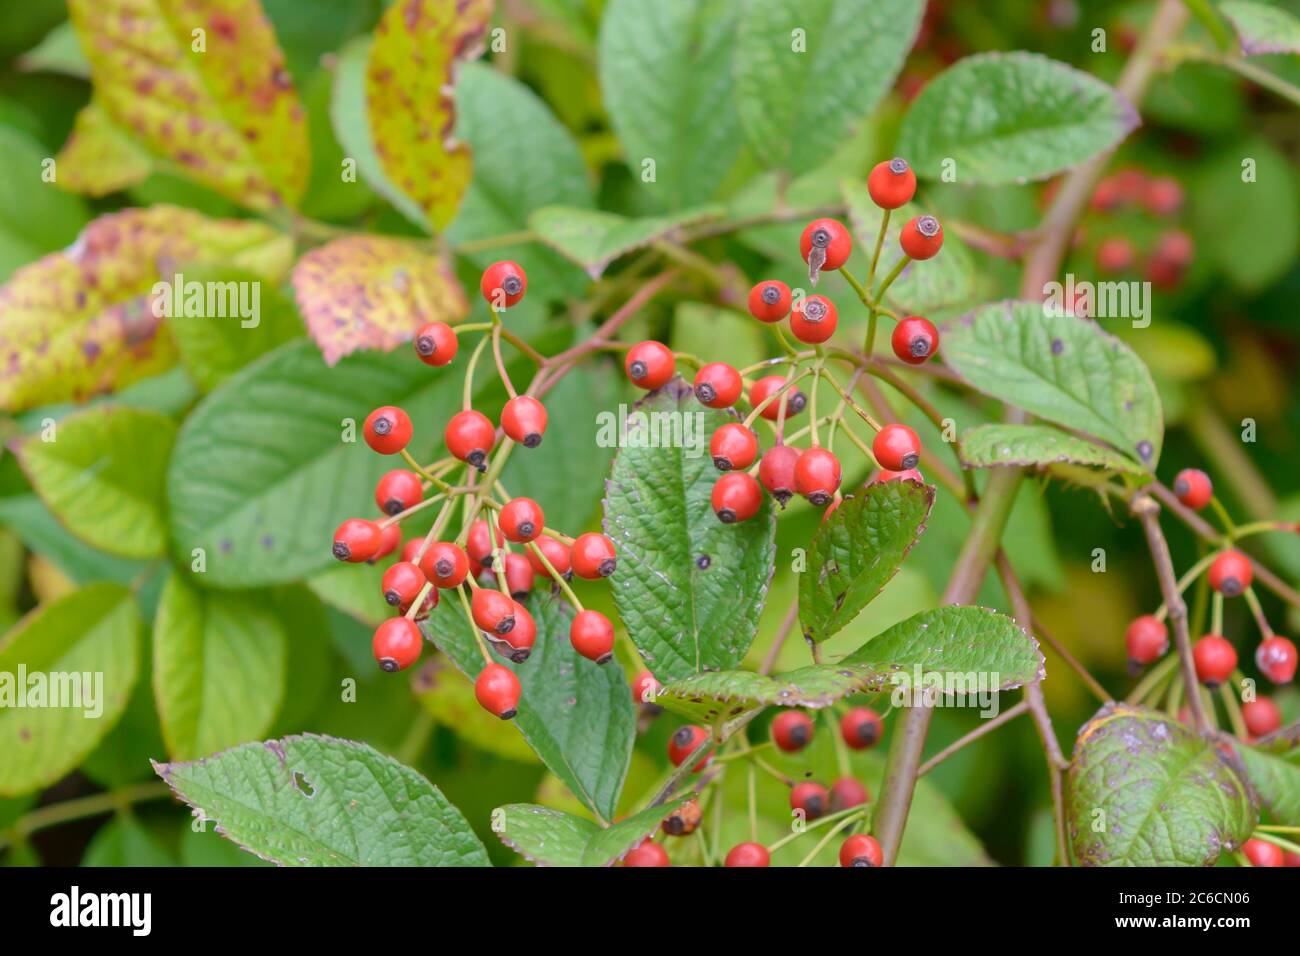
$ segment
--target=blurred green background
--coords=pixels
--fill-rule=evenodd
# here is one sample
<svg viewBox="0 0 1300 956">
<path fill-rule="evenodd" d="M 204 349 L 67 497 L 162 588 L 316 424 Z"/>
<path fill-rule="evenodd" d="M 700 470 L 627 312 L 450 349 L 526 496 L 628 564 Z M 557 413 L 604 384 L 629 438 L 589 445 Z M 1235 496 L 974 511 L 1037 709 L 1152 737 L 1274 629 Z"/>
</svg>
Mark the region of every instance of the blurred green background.
<svg viewBox="0 0 1300 956">
<path fill-rule="evenodd" d="M 1088 214 L 1066 269 L 1090 276 L 1097 246 L 1110 236 L 1126 235 L 1143 254 L 1171 229 L 1186 230 L 1196 247 L 1192 264 L 1173 286 L 1159 289 L 1150 330 L 1116 329 L 1147 362 L 1159 386 L 1169 431 L 1160 473 L 1167 483 L 1181 466 L 1203 467 L 1238 518 L 1300 518 L 1300 264 L 1298 242 L 1300 125 L 1295 106 L 1215 65 L 1186 63 L 1157 79 L 1142 110 L 1144 125 L 1124 144 L 1111 167 L 1175 177 L 1186 197 L 1179 211 L 1162 217 L 1138 207 Z M 382 608 L 371 572 L 348 567 L 278 593 L 297 626 L 290 652 L 289 696 L 270 734 L 310 730 L 363 740 L 421 769 L 467 814 L 499 864 L 516 859 L 486 829 L 492 807 L 537 799 L 572 809 L 572 803 L 517 737 L 477 710 L 465 680 L 437 660 L 414 677 L 413 693 L 373 670 L 368 634 Z M 86 223 L 107 210 L 167 202 L 231 218 L 245 215 L 233 202 L 162 171 L 126 191 L 93 201 L 28 185 L 32 171 L 61 148 L 91 92 L 87 70 L 59 0 L 9 4 L 0 33 L 0 282 L 21 266 L 71 243 Z M 1033 480 L 1022 487 L 1006 543 L 1045 625 L 1117 696 L 1129 690 L 1122 636 L 1127 621 L 1160 601 L 1139 529 L 1085 489 Z M 1064 60 L 1112 82 L 1154 4 L 1004 0 L 998 3 L 931 3 L 920 42 L 878 115 L 818 173 L 795 185 L 809 205 L 837 200 L 839 178 L 858 176 L 888 152 L 907 98 L 946 64 L 974 51 L 1028 49 Z M 600 208 L 628 214 L 641 213 L 639 193 L 605 113 L 594 67 L 600 0 L 510 0 L 495 16 L 514 41 L 491 65 L 535 93 L 578 144 Z M 309 114 L 314 167 L 304 213 L 318 220 L 403 235 L 414 229 L 366 186 L 338 182 L 340 149 L 328 114 L 336 54 L 373 27 L 384 6 L 379 0 L 263 0 Z M 132 584 L 151 617 L 166 568 L 99 553 L 66 532 L 33 492 L 11 454 L 0 454 L 0 633 L 33 608 L 95 580 Z M 994 862 L 1050 863 L 1052 840 L 1042 752 L 1030 722 L 1017 721 L 946 762 L 929 777 Z M 193 833 L 185 810 L 155 799 L 51 829 L 0 852 L 4 864 L 257 864 L 214 834 Z M 124 717 L 80 769 L 44 793 L 0 800 L 0 832 L 37 806 L 100 793 L 121 794 L 155 779 L 147 760 L 165 755 L 145 674 Z M 703 283 L 660 298 L 628 327 L 625 338 L 654 336 L 709 360 L 726 357 L 739 367 L 771 352 L 755 324 Z M 938 598 L 967 523 L 952 497 L 942 493 L 926 534 L 893 584 L 829 649 L 842 651 Z M 929 188 L 922 199 L 943 217 L 1009 233 L 1034 228 L 1044 204 L 1044 184 L 990 188 Z M 794 283 L 800 267 L 796 224 L 755 227 L 696 247 L 716 262 L 732 261 L 751 280 L 772 275 Z M 795 503 L 779 524 L 779 568 L 751 663 L 761 659 L 797 586 L 784 557 L 809 539 L 817 516 Z M 1064 749 L 1098 703 L 1049 650 L 1045 694 Z M 183 418 L 201 392 L 180 368 L 132 387 L 118 400 Z M 1018 266 L 975 250 L 979 295 L 931 314 L 936 323 L 1016 291 Z M 660 718 L 641 737 L 626 792 L 634 804 L 658 778 L 673 719 Z M 1249 208 L 1227 203 L 1215 182 L 1245 156 L 1256 158 L 1261 176 Z M 1300 537 L 1253 540 L 1251 549 L 1294 583 L 1300 580 Z M 570 314 L 539 301 L 510 315 L 530 337 L 574 322 Z M 998 410 L 927 383 L 932 398 L 964 428 Z M 931 753 L 975 726 L 972 712 L 940 709 L 931 736 Z M 0 419 L 0 437 L 10 441 L 69 411 L 63 406 Z M 762 207 L 772 194 L 764 177 L 737 175 L 725 198 Z M 1243 649 L 1256 642 L 1245 605 L 1231 602 L 1225 628 Z M 1166 519 L 1176 563 L 1183 569 L 1198 555 L 1190 533 Z M 1300 632 L 1297 616 L 1265 593 L 1265 607 L 1281 633 Z M 632 396 L 605 373 L 600 396 L 577 396 L 607 408 Z M 1298 57 L 1268 56 L 1261 66 L 1300 83 Z M 844 316 L 857 315 L 846 287 L 834 276 L 824 284 Z M 591 528 L 607 458 L 581 470 L 592 492 Z M 348 675 L 362 682 L 357 704 L 336 701 L 338 681 Z M 470 290 L 484 258 L 461 255 L 456 270 Z M 1115 55 L 1093 55 L 1091 30 L 1106 28 Z M 581 598 L 612 613 L 607 589 L 585 586 Z M 783 652 L 783 667 L 806 662 L 803 644 L 793 639 Z M 1289 720 L 1300 716 L 1300 701 L 1292 691 L 1279 696 Z M 584 277 L 565 273 L 578 301 L 592 293 Z M 988 582 L 980 603 L 1004 606 L 998 587 Z M 1258 424 L 1254 444 L 1239 440 L 1245 418 Z M 1106 574 L 1091 572 L 1095 549 L 1105 549 Z M 321 515 L 324 536 L 344 515 Z"/>
</svg>

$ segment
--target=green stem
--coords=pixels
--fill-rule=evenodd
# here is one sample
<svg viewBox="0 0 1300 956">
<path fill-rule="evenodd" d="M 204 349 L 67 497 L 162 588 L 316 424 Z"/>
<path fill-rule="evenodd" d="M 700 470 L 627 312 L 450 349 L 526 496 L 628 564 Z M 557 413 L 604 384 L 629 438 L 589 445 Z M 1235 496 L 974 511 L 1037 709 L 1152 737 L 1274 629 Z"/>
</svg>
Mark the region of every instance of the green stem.
<svg viewBox="0 0 1300 956">
<path fill-rule="evenodd" d="M 0 830 L 0 850 L 14 843 L 24 842 L 33 834 L 42 830 L 83 819 L 123 810 L 137 803 L 167 797 L 172 793 L 170 787 L 161 780 L 127 786 L 119 789 L 64 801 L 35 809 L 23 816 L 6 830 Z"/>
</svg>

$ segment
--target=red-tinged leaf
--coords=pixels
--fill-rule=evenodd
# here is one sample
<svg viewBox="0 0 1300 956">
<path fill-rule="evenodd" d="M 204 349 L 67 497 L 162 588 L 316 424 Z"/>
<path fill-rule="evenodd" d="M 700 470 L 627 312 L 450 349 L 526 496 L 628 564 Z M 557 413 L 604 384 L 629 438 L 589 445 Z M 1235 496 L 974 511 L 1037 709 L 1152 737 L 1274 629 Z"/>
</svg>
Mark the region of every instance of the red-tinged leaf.
<svg viewBox="0 0 1300 956">
<path fill-rule="evenodd" d="M 366 100 L 371 133 L 378 160 L 389 181 L 423 210 L 431 229 L 440 230 L 454 217 L 471 178 L 472 164 L 468 147 L 453 138 L 455 107 L 453 93 L 456 61 L 476 57 L 492 10 L 492 0 L 398 0 L 391 5 L 376 28 L 366 70 Z"/>
<path fill-rule="evenodd" d="M 93 101 L 78 113 L 73 130 L 56 158 L 59 185 L 72 192 L 98 197 L 126 188 L 143 180 L 151 173 L 152 165 L 149 155 L 118 127 L 99 104 Z"/>
<path fill-rule="evenodd" d="M 68 0 L 69 14 L 89 61 L 97 100 L 111 119 L 153 153 L 176 164 L 196 180 L 234 200 L 260 210 L 295 204 L 305 189 L 310 166 L 305 114 L 270 24 L 257 0 Z"/>
<path fill-rule="evenodd" d="M 14 412 L 57 401 L 80 400 L 111 391 L 170 367 L 177 355 L 169 337 L 157 335 L 165 320 L 151 305 L 154 284 L 169 280 L 188 263 L 224 263 L 245 268 L 270 281 L 280 278 L 291 263 L 292 241 L 265 224 L 233 220 L 213 220 L 189 210 L 167 205 L 108 214 L 90 223 L 70 248 L 47 256 L 17 271 L 0 293 L 0 407 Z"/>
<path fill-rule="evenodd" d="M 328 365 L 335 365 L 342 357 L 362 349 L 389 351 L 410 340 L 415 330 L 428 321 L 460 322 L 468 312 L 468 303 L 447 261 L 421 251 L 413 243 L 375 236 L 354 236 L 339 239 L 304 254 L 294 268 L 293 283 L 301 312 Z"/>
</svg>

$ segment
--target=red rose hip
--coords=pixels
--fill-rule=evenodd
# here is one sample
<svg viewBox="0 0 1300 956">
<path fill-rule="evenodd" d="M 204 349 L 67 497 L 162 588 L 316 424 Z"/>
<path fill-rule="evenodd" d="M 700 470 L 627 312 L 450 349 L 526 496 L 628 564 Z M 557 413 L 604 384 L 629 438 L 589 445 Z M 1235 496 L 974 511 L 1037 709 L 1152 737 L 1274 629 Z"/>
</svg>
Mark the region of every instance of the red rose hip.
<svg viewBox="0 0 1300 956">
<path fill-rule="evenodd" d="M 803 496 L 816 507 L 826 507 L 832 500 L 841 483 L 841 466 L 836 456 L 826 448 L 812 447 L 801 454 L 795 466 L 795 486 L 798 493 Z"/>
<path fill-rule="evenodd" d="M 397 454 L 407 446 L 413 434 L 413 428 L 409 417 L 405 411 L 393 406 L 383 406 L 372 411 L 365 421 L 363 428 L 363 434 L 366 442 L 376 452 L 386 455 Z"/>
<path fill-rule="evenodd" d="M 812 282 L 816 282 L 821 271 L 837 271 L 850 257 L 852 249 L 852 240 L 848 229 L 841 223 L 833 219 L 824 218 L 814 220 L 805 227 L 800 240 L 800 253 L 809 266 L 809 275 Z"/>
<path fill-rule="evenodd" d="M 899 322 L 891 337 L 891 346 L 896 356 L 904 362 L 914 365 L 921 365 L 938 349 L 939 337 L 938 329 L 927 319 L 919 316 L 909 316 Z"/>
<path fill-rule="evenodd" d="M 629 350 L 625 359 L 625 370 L 629 379 L 634 385 L 648 391 L 660 388 L 672 378 L 675 372 L 675 358 L 672 351 L 660 342 L 647 340 L 635 345 Z"/>
<path fill-rule="evenodd" d="M 710 439 L 710 453 L 715 467 L 721 471 L 742 470 L 748 468 L 756 460 L 758 453 L 757 435 L 742 423 L 732 422 L 723 425 L 716 430 Z"/>
<path fill-rule="evenodd" d="M 900 244 L 904 252 L 913 259 L 924 260 L 931 258 L 939 252 L 943 242 L 943 233 L 939 221 L 934 216 L 926 215 L 910 219 L 904 226 L 900 234 Z"/>
<path fill-rule="evenodd" d="M 426 364 L 437 367 L 446 366 L 454 359 L 458 351 L 458 336 L 448 324 L 441 322 L 432 322 L 421 326 L 417 331 L 413 340 L 414 347 L 418 357 Z"/>
<path fill-rule="evenodd" d="M 795 467 L 801 456 L 800 449 L 785 445 L 776 445 L 765 452 L 760 460 L 759 479 L 763 486 L 782 507 L 786 505 L 795 492 Z"/>
<path fill-rule="evenodd" d="M 1172 489 L 1180 502 L 1187 507 L 1198 511 L 1208 505 L 1213 495 L 1213 486 L 1207 474 L 1201 470 L 1188 468 L 1179 472 L 1175 478 Z"/>
<path fill-rule="evenodd" d="M 722 475 L 715 484 L 711 496 L 712 507 L 719 520 L 726 524 L 746 521 L 756 514 L 762 504 L 762 492 L 757 480 L 745 472 L 732 471 Z"/>
<path fill-rule="evenodd" d="M 727 363 L 717 362 L 702 366 L 694 380 L 694 392 L 698 400 L 707 407 L 716 408 L 728 408 L 735 404 L 743 390 L 743 379 L 735 368 Z"/>
<path fill-rule="evenodd" d="M 1198 679 L 1209 688 L 1213 689 L 1230 678 L 1237 665 L 1237 654 L 1231 643 L 1221 636 L 1209 634 L 1199 639 L 1193 647 L 1193 658 Z"/>
<path fill-rule="evenodd" d="M 527 287 L 527 279 L 525 271 L 517 262 L 502 260 L 494 263 L 484 270 L 480 283 L 480 293 L 494 311 L 500 311 L 516 304 L 523 298 Z"/>
<path fill-rule="evenodd" d="M 814 732 L 814 723 L 807 714 L 799 710 L 786 710 L 777 715 L 771 726 L 772 739 L 777 748 L 786 752 L 795 752 L 801 750 L 811 742 Z"/>
<path fill-rule="evenodd" d="M 890 424 L 882 428 L 875 436 L 872 447 L 873 454 L 879 464 L 884 468 L 895 471 L 903 471 L 914 468 L 918 464 L 921 445 L 919 437 L 915 431 L 903 424 Z"/>
<path fill-rule="evenodd" d="M 513 672 L 503 665 L 495 663 L 488 663 L 475 680 L 475 696 L 480 705 L 489 712 L 502 719 L 512 719 L 517 713 L 517 707 L 521 692 L 521 685 Z"/>
<path fill-rule="evenodd" d="M 754 285 L 748 295 L 747 303 L 749 311 L 756 319 L 768 323 L 778 322 L 790 312 L 792 298 L 791 291 L 785 283 L 777 280 L 767 280 Z"/>
<path fill-rule="evenodd" d="M 1253 570 L 1248 558 L 1239 551 L 1227 550 L 1218 555 L 1211 565 L 1207 576 L 1208 582 L 1212 588 L 1227 597 L 1239 596 L 1252 584 Z"/>
<path fill-rule="evenodd" d="M 476 410 L 468 409 L 457 413 L 448 421 L 444 431 L 445 444 L 451 454 L 458 459 L 481 471 L 485 471 L 487 457 L 495 443 L 495 428 L 486 416 Z"/>
<path fill-rule="evenodd" d="M 511 439 L 529 449 L 539 447 L 545 433 L 548 421 L 548 414 L 544 405 L 537 399 L 527 395 L 520 395 L 509 400 L 504 407 L 501 418 L 502 431 Z"/>
<path fill-rule="evenodd" d="M 877 164 L 868 175 L 867 186 L 873 202 L 883 209 L 893 210 L 899 208 L 913 199 L 916 188 L 916 175 L 904 159 L 898 157 Z"/>
<path fill-rule="evenodd" d="M 838 317 L 836 308 L 832 302 L 823 296 L 814 294 L 806 297 L 795 305 L 790 315 L 790 324 L 792 333 L 799 341 L 810 344 L 820 344 L 830 339 L 836 330 Z"/>
<path fill-rule="evenodd" d="M 403 616 L 386 620 L 375 631 L 372 641 L 372 650 L 381 669 L 387 672 L 395 672 L 407 668 L 419 658 L 422 646 L 422 638 L 417 625 Z"/>
<path fill-rule="evenodd" d="M 594 532 L 586 532 L 574 540 L 571 550 L 572 571 L 579 577 L 592 580 L 612 575 L 616 569 L 616 552 L 612 541 L 605 535 Z"/>
<path fill-rule="evenodd" d="M 570 631 L 571 644 L 579 654 L 599 664 L 606 664 L 611 659 L 615 636 L 613 626 L 610 620 L 600 612 L 588 609 L 577 613 L 571 622 Z"/>
<path fill-rule="evenodd" d="M 878 842 L 870 835 L 856 834 L 847 838 L 842 845 L 839 854 L 839 859 L 841 867 L 879 867 L 883 865 L 883 852 Z"/>
</svg>

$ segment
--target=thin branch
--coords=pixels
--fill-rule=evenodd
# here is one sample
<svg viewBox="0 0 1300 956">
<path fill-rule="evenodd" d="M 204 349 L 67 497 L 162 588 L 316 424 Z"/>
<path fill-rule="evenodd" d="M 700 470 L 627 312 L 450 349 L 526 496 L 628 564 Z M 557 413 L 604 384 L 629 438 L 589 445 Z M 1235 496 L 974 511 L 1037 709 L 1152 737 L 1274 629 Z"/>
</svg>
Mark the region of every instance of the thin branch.
<svg viewBox="0 0 1300 956">
<path fill-rule="evenodd" d="M 921 765 L 916 773 L 918 777 L 923 776 L 935 767 L 965 747 L 989 733 L 1028 711 L 1029 707 L 1027 699 L 1022 701 L 1002 711 L 995 717 L 983 721 L 980 725 L 940 751 Z"/>
<path fill-rule="evenodd" d="M 1152 498 L 1144 493 L 1131 502 L 1131 510 L 1142 522 L 1168 613 L 1168 618 L 1173 627 L 1185 692 L 1194 722 L 1200 732 L 1206 733 L 1211 730 L 1203 705 L 1193 659 L 1186 604 L 1178 590 L 1176 576 L 1168 545 L 1159 524 L 1160 505 Z"/>
<path fill-rule="evenodd" d="M 1203 539 L 1217 545 L 1223 543 L 1224 535 L 1193 511 L 1182 505 L 1172 491 L 1157 480 L 1145 486 L 1143 491 L 1149 493 L 1160 500 L 1161 504 Z M 1284 582 L 1273 572 L 1248 554 L 1256 579 L 1280 598 L 1300 609 L 1300 594 Z"/>
</svg>

